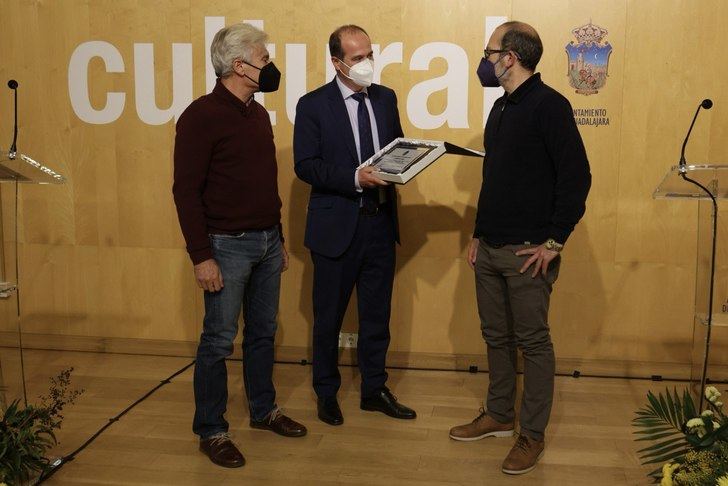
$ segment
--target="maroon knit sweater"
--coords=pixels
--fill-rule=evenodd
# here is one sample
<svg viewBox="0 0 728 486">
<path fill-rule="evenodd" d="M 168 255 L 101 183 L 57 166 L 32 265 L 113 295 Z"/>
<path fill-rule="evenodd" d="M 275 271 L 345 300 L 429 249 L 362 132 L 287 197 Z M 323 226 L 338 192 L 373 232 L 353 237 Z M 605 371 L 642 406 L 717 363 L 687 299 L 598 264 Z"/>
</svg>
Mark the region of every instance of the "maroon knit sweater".
<svg viewBox="0 0 728 486">
<path fill-rule="evenodd" d="M 248 105 L 232 94 L 219 80 L 212 92 L 195 100 L 182 114 L 177 122 L 174 155 L 174 178 L 173 193 L 180 224 L 192 263 L 196 264 L 213 257 L 208 234 L 237 232 L 265 229 L 280 225 L 281 205 L 277 183 L 277 164 L 273 133 L 267 110 L 252 99 Z"/>
</svg>

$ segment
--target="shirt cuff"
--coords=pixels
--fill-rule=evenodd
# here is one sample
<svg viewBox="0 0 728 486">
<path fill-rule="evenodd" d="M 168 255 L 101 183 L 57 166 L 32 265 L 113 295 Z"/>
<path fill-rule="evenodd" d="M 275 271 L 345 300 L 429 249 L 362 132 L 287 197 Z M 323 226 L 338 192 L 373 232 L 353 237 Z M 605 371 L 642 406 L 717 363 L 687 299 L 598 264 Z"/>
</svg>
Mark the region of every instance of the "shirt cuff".
<svg viewBox="0 0 728 486">
<path fill-rule="evenodd" d="M 354 184 L 357 192 L 361 193 L 363 190 L 359 182 L 359 169 L 357 169 L 355 170 L 354 179 Z"/>
<path fill-rule="evenodd" d="M 193 265 L 196 265 L 205 261 L 213 258 L 212 248 L 208 247 L 207 248 L 197 249 L 188 253 L 192 261 Z"/>
</svg>

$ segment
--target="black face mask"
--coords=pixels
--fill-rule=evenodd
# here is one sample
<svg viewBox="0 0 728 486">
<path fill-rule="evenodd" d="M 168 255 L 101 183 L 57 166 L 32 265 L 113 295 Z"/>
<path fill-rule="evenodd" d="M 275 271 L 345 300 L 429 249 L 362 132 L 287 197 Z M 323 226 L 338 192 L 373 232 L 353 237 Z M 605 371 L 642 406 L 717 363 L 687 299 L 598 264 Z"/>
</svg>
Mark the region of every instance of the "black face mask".
<svg viewBox="0 0 728 486">
<path fill-rule="evenodd" d="M 277 91 L 280 83 L 281 73 L 274 64 L 273 62 L 267 63 L 262 69 L 249 63 L 241 61 L 260 71 L 258 81 L 254 80 L 248 76 L 244 75 L 259 86 L 260 91 L 265 93 Z"/>
</svg>

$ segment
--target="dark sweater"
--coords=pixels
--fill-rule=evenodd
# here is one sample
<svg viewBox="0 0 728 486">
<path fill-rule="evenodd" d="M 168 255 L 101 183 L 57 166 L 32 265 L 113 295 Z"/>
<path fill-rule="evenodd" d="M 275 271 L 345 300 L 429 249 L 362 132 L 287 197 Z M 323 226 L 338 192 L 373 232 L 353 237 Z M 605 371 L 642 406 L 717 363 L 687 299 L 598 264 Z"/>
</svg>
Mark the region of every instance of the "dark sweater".
<svg viewBox="0 0 728 486">
<path fill-rule="evenodd" d="M 496 244 L 541 243 L 550 238 L 564 244 L 585 211 L 585 202 L 591 183 L 589 165 L 583 143 L 574 120 L 571 106 L 567 99 L 541 81 L 540 74 L 534 74 L 513 92 L 498 99 L 489 115 L 484 134 L 485 156 L 483 170 L 483 183 L 480 191 L 474 236 Z"/>
<path fill-rule="evenodd" d="M 177 122 L 174 155 L 174 181 L 173 192 L 180 224 L 191 260 L 196 264 L 213 257 L 208 234 L 230 233 L 271 228 L 280 224 L 281 201 L 278 194 L 276 153 L 269 116 L 265 108 L 253 100 L 247 105 L 235 96 L 218 80 L 213 92 L 197 99 L 183 113 Z"/>
</svg>

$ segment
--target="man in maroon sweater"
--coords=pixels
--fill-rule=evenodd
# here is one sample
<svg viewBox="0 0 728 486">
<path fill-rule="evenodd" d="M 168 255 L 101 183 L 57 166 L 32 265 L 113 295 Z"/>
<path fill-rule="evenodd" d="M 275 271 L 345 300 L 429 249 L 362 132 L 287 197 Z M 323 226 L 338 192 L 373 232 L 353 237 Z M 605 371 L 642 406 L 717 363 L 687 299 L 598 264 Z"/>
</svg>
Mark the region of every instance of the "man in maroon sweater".
<svg viewBox="0 0 728 486">
<path fill-rule="evenodd" d="M 268 112 L 252 98 L 256 91 L 268 92 L 277 90 L 281 74 L 269 59 L 265 33 L 247 24 L 240 23 L 223 29 L 217 33 L 211 46 L 212 62 L 219 80 L 212 92 L 194 101 L 179 118 L 175 143 L 173 192 L 181 228 L 184 235 L 198 285 L 204 290 L 205 313 L 194 373 L 195 412 L 192 430 L 200 437 L 200 449 L 216 464 L 227 467 L 241 467 L 246 461 L 228 435 L 228 424 L 224 417 L 227 401 L 227 372 L 225 360 L 233 351 L 233 342 L 238 330 L 237 321 L 242 307 L 244 320 L 243 337 L 243 369 L 245 389 L 249 406 L 251 427 L 270 430 L 290 438 L 306 435 L 306 428 L 282 414 L 275 401 L 275 389 L 272 381 L 273 351 L 281 272 L 287 270 L 288 260 L 281 232 L 281 201 L 278 194 L 276 152 Z"/>
</svg>

